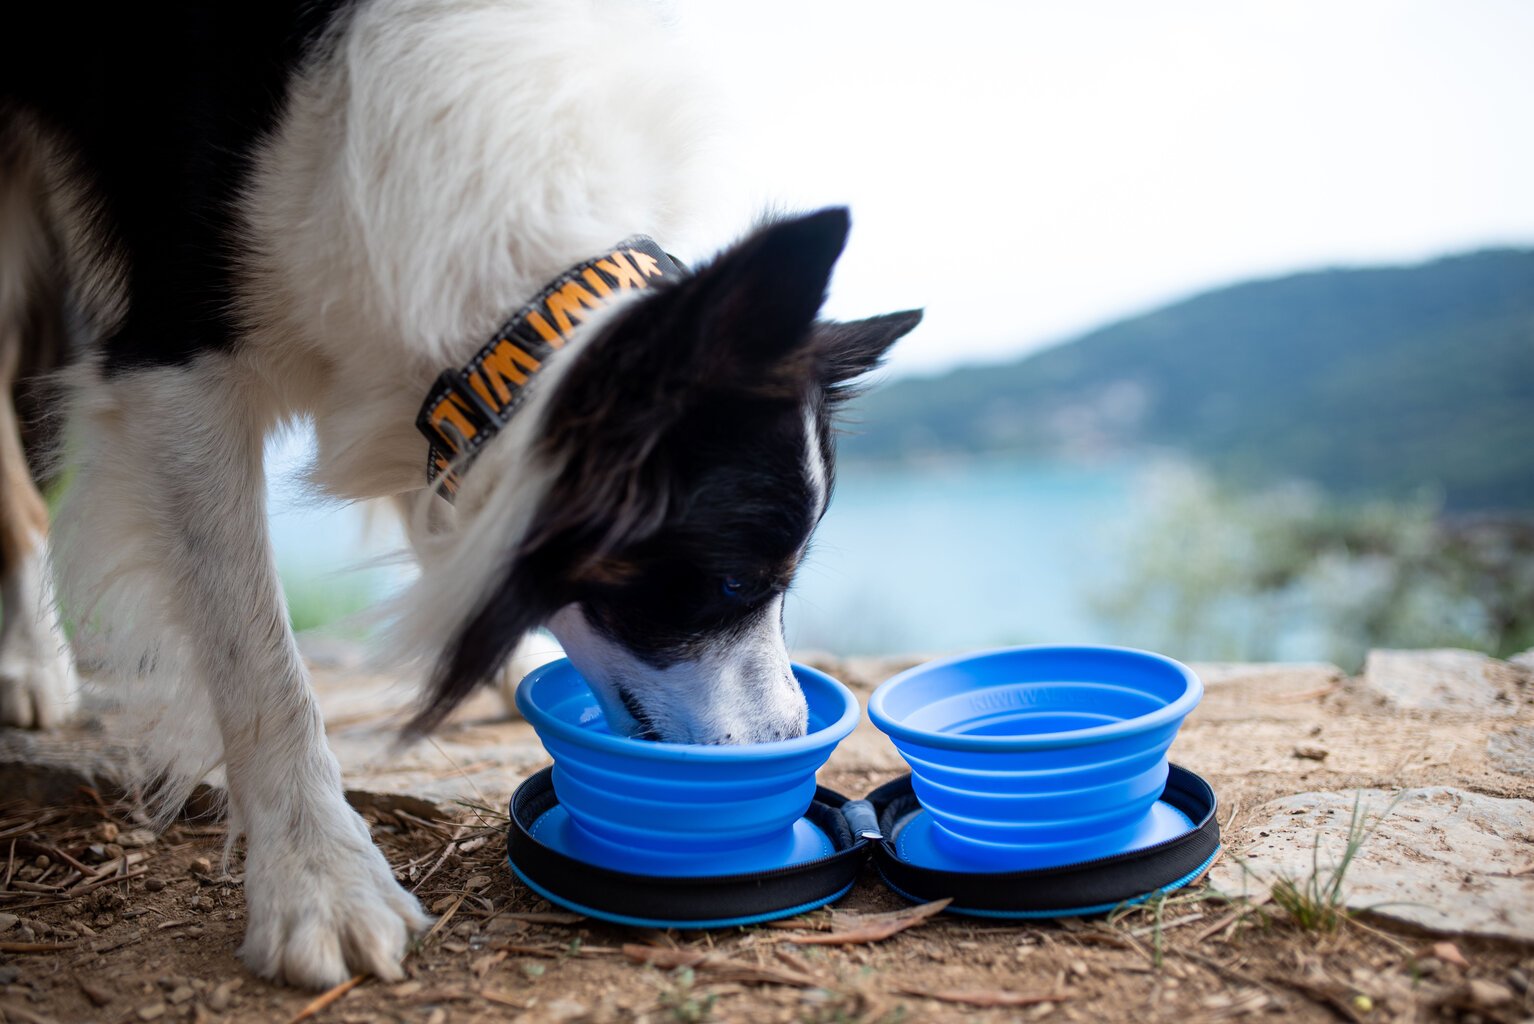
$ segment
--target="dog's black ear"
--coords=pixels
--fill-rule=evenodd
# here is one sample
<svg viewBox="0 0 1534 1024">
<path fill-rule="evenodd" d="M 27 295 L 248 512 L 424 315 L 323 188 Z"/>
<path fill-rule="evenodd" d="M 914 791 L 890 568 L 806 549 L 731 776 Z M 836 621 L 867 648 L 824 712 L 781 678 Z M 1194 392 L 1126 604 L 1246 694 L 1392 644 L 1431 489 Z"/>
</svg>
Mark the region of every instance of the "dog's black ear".
<svg viewBox="0 0 1534 1024">
<path fill-rule="evenodd" d="M 923 316 L 922 310 L 909 310 L 848 322 L 825 321 L 816 326 L 813 345 L 821 384 L 833 400 L 843 400 L 856 392 L 850 385 L 853 380 L 881 365 L 890 347 L 919 324 Z"/>
<path fill-rule="evenodd" d="M 832 270 L 844 248 L 851 223 L 847 209 L 838 207 L 767 225 L 699 271 L 692 284 L 691 313 L 697 320 L 700 340 L 726 348 L 726 353 L 761 361 L 776 360 L 801 347 L 825 299 Z"/>
</svg>

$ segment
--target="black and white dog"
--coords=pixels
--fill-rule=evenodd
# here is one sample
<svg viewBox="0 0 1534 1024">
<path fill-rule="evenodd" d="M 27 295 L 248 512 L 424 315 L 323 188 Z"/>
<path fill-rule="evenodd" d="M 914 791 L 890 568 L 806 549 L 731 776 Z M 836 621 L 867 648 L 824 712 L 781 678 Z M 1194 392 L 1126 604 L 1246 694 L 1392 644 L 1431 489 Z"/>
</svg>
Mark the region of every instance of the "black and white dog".
<svg viewBox="0 0 1534 1024">
<path fill-rule="evenodd" d="M 611 723 L 673 741 L 740 744 L 802 734 L 807 716 L 783 646 L 781 601 L 832 489 L 832 413 L 847 387 L 920 319 L 912 312 L 841 324 L 816 319 L 849 223 L 837 209 L 765 226 L 690 275 L 634 233 L 666 241 L 705 179 L 693 163 L 695 90 L 648 5 L 586 0 L 323 0 L 229 4 L 186 1 L 140 5 L 33 4 L 0 20 L 0 322 L 3 605 L 0 714 L 10 725 L 48 725 L 67 712 L 74 684 L 42 562 L 48 520 L 22 445 L 59 410 L 70 482 L 51 545 L 61 600 L 92 660 L 160 708 L 147 743 L 168 809 L 214 766 L 225 767 L 232 823 L 247 837 L 245 962 L 262 975 L 320 987 L 359 971 L 395 978 L 409 938 L 425 921 L 348 805 L 286 617 L 263 516 L 263 439 L 294 418 L 311 419 L 319 441 L 313 481 L 340 499 L 394 499 L 423 569 L 391 634 L 402 652 L 430 663 L 434 679 L 416 724 L 425 729 L 500 667 L 527 631 L 547 624 L 596 689 Z M 51 369 L 57 400 L 35 409 L 36 389 L 17 390 Z"/>
</svg>

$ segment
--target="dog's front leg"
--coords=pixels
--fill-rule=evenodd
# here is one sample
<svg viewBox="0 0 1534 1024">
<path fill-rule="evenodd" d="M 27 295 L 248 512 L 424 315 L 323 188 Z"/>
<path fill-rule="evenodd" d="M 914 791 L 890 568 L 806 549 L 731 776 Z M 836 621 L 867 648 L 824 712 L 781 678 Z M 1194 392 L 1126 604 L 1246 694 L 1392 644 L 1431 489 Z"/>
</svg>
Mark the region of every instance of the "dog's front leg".
<svg viewBox="0 0 1534 1024">
<path fill-rule="evenodd" d="M 412 932 L 427 922 L 415 899 L 399 887 L 361 817 L 345 802 L 338 763 L 326 745 L 323 723 L 291 632 L 266 529 L 262 464 L 264 421 L 231 356 L 204 356 L 189 366 L 125 372 L 111 380 L 111 408 L 87 410 L 77 488 L 67 512 L 73 560 L 117 546 L 138 546 L 126 567 L 138 606 L 154 608 L 157 651 L 172 650 L 179 678 L 164 685 L 183 688 L 189 675 L 206 691 L 222 742 L 232 822 L 245 835 L 248 923 L 241 957 L 258 974 L 308 986 L 329 986 L 359 972 L 395 979 Z M 153 744 L 176 744 L 181 725 L 174 710 L 162 713 Z M 80 579 L 79 566 L 69 565 L 63 577 Z"/>
</svg>

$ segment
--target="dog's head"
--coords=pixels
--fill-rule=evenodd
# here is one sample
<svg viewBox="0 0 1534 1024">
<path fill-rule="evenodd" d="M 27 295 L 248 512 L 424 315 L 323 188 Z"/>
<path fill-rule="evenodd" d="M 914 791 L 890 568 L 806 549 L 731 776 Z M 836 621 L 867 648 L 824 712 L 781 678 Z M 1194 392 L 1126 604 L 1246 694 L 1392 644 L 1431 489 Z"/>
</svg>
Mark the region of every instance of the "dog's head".
<svg viewBox="0 0 1534 1024">
<path fill-rule="evenodd" d="M 919 322 L 918 311 L 841 324 L 816 319 L 848 229 L 846 210 L 834 209 L 766 226 L 681 282 L 622 307 L 593 327 L 540 403 L 539 456 L 551 480 L 523 535 L 476 610 L 447 648 L 437 673 L 431 707 L 442 710 L 496 671 L 526 630 L 547 623 L 592 686 L 615 729 L 676 742 L 745 743 L 797 736 L 806 731 L 806 704 L 790 671 L 782 627 L 783 599 L 829 498 L 833 477 L 832 415 L 852 380 L 877 365 L 890 345 Z"/>
</svg>

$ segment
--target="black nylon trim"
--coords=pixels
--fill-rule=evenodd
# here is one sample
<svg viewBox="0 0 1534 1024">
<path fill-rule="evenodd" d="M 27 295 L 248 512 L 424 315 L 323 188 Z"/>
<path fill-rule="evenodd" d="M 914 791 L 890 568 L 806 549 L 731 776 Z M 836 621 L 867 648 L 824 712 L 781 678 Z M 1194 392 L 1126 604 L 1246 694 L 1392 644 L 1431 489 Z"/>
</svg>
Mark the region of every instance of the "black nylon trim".
<svg viewBox="0 0 1534 1024">
<path fill-rule="evenodd" d="M 595 910 L 629 917 L 668 921 L 685 928 L 687 921 L 707 921 L 770 914 L 831 897 L 852 883 L 866 861 L 868 842 L 855 841 L 839 809 L 847 798 L 820 786 L 806 817 L 828 834 L 836 853 L 822 859 L 774 871 L 753 874 L 674 878 L 632 874 L 586 864 L 546 847 L 529 834 L 534 821 L 558 802 L 552 786 L 552 769 L 546 768 L 523 782 L 512 798 L 507 855 L 522 873 L 548 891 Z"/>
<path fill-rule="evenodd" d="M 508 845 L 509 858 L 529 878 L 548 891 L 595 910 L 629 917 L 687 923 L 770 914 L 831 897 L 855 880 L 870 850 L 884 880 L 907 896 L 924 901 L 952 897 L 954 910 L 1049 913 L 1120 904 L 1181 880 L 1205 863 L 1220 844 L 1214 792 L 1198 775 L 1172 764 L 1162 798 L 1196 822 L 1193 831 L 1147 849 L 1054 868 L 994 873 L 960 873 L 921 868 L 898 860 L 892 839 L 872 843 L 857 838 L 842 811 L 843 804 L 865 804 L 820 786 L 806 816 L 829 836 L 837 853 L 817 861 L 757 874 L 676 878 L 629 874 L 584 863 L 547 848 L 529 834 L 533 822 L 557 803 L 549 768 L 524 781 L 512 798 Z M 903 820 L 919 810 L 908 775 L 876 788 L 865 800 L 877 812 L 880 831 L 891 838 Z"/>
<path fill-rule="evenodd" d="M 1172 764 L 1162 799 L 1187 815 L 1196 825 L 1191 832 L 1146 849 L 1059 867 L 1010 872 L 960 873 L 918 867 L 898 859 L 892 838 L 903 819 L 919 810 L 908 775 L 879 787 L 867 797 L 878 811 L 881 829 L 887 838 L 874 846 L 874 863 L 889 884 L 921 902 L 952 897 L 954 909 L 1044 913 L 1118 904 L 1154 891 L 1189 875 L 1208 860 L 1220 844 L 1214 792 L 1198 775 Z"/>
</svg>

